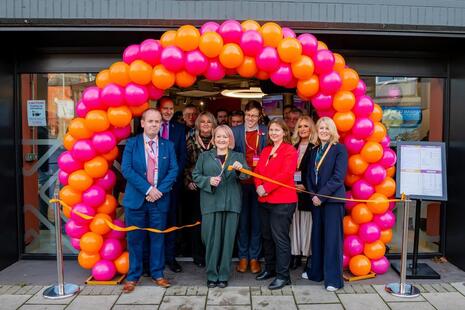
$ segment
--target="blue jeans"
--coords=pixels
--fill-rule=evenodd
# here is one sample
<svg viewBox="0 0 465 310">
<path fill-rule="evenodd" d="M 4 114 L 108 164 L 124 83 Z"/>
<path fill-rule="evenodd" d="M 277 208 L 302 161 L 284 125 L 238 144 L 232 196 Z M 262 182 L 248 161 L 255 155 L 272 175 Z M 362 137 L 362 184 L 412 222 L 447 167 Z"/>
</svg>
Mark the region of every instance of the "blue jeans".
<svg viewBox="0 0 465 310">
<path fill-rule="evenodd" d="M 153 233 L 142 230 L 135 230 L 127 233 L 127 244 L 129 255 L 129 269 L 127 277 L 127 281 L 138 281 L 143 272 L 143 257 L 145 240 L 149 237 L 150 252 L 149 261 L 151 278 L 156 279 L 163 277 L 164 263 L 164 234 Z M 125 218 L 127 227 L 133 225 L 140 227 L 149 227 L 162 230 L 166 228 L 166 223 L 167 213 L 160 212 L 156 202 L 154 203 L 145 202 L 139 209 L 133 209 L 125 208 Z"/>
<path fill-rule="evenodd" d="M 258 196 L 256 192 L 254 184 L 242 184 L 242 207 L 239 219 L 238 240 L 237 238 L 238 250 L 238 256 L 240 259 L 245 258 L 249 260 L 252 259 L 258 259 L 261 251 L 261 226 L 259 209 L 258 204 Z"/>
</svg>

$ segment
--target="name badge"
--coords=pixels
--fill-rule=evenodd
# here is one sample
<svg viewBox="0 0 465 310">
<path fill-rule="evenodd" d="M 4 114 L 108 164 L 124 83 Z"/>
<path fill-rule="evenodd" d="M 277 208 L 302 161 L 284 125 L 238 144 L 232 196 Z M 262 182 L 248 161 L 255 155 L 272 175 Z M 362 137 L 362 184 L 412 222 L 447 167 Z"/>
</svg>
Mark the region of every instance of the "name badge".
<svg viewBox="0 0 465 310">
<path fill-rule="evenodd" d="M 259 156 L 258 155 L 254 155 L 253 158 L 252 166 L 255 167 L 257 166 L 259 160 Z"/>
<path fill-rule="evenodd" d="M 301 183 L 302 181 L 302 176 L 301 171 L 296 171 L 294 174 L 294 182 L 297 183 Z"/>
</svg>

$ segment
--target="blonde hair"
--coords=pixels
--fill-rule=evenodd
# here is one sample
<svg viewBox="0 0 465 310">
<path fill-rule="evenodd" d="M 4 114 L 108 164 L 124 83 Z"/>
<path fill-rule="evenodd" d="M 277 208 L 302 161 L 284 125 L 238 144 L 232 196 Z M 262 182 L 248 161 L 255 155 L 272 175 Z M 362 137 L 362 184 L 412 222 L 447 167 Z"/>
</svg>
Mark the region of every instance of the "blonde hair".
<svg viewBox="0 0 465 310">
<path fill-rule="evenodd" d="M 206 116 L 210 121 L 212 124 L 212 137 L 213 135 L 214 130 L 217 126 L 217 122 L 216 119 L 213 115 L 213 114 L 207 111 L 204 111 L 199 114 L 195 122 L 195 136 L 196 140 L 200 139 L 200 128 L 201 118 L 202 116 Z"/>
<path fill-rule="evenodd" d="M 317 132 L 315 124 L 313 120 L 310 116 L 306 115 L 299 117 L 296 123 L 296 128 L 295 126 L 294 132 L 292 136 L 292 143 L 295 144 L 299 143 L 301 141 L 301 137 L 299 136 L 298 129 L 299 126 L 302 121 L 308 121 L 310 125 L 309 126 L 310 131 L 309 142 L 313 144 L 315 144 L 315 143 L 317 139 Z"/>
<path fill-rule="evenodd" d="M 235 145 L 235 142 L 234 135 L 230 127 L 226 125 L 221 125 L 217 127 L 216 127 L 213 132 L 213 145 L 217 146 L 216 145 L 215 142 L 215 138 L 216 134 L 219 130 L 223 130 L 228 137 L 229 139 L 229 144 L 228 148 L 230 149 L 234 149 Z"/>
<path fill-rule="evenodd" d="M 328 117 L 322 117 L 317 121 L 316 126 L 317 131 L 321 124 L 321 123 L 325 123 L 328 127 L 330 134 L 330 139 L 329 143 L 330 143 L 334 144 L 339 142 L 339 136 L 336 125 L 332 119 Z M 322 143 L 321 142 L 318 136 L 317 137 L 315 145 L 319 145 Z"/>
</svg>

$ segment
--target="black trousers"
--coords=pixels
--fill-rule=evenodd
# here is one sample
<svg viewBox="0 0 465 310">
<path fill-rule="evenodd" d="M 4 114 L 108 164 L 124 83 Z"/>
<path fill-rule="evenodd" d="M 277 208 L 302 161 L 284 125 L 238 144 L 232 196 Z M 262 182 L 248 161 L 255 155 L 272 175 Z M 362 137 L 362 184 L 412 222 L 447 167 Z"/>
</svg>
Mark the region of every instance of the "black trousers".
<svg viewBox="0 0 465 310">
<path fill-rule="evenodd" d="M 265 270 L 271 272 L 276 272 L 277 278 L 285 280 L 290 279 L 289 266 L 290 265 L 291 249 L 289 231 L 293 216 L 296 207 L 296 203 L 284 204 L 280 204 L 260 203 L 260 207 L 259 209 L 261 220 L 261 227 L 265 260 Z"/>
</svg>

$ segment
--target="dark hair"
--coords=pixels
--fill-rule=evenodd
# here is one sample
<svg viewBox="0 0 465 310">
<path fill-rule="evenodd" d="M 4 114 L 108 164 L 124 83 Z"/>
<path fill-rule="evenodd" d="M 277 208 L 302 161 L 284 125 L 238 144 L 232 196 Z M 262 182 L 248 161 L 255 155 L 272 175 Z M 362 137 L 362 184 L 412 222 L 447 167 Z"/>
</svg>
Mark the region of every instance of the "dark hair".
<svg viewBox="0 0 465 310">
<path fill-rule="evenodd" d="M 251 110 L 253 109 L 257 109 L 259 112 L 261 116 L 262 112 L 262 106 L 258 101 L 252 100 L 245 105 L 245 110 L 246 112 Z"/>
<path fill-rule="evenodd" d="M 233 116 L 240 116 L 244 118 L 244 112 L 241 110 L 235 110 L 231 112 L 230 114 L 231 118 Z"/>
<path fill-rule="evenodd" d="M 292 108 L 290 112 L 291 113 L 300 113 L 298 114 L 303 115 L 303 111 L 300 109 L 294 106 L 292 106 Z"/>
<path fill-rule="evenodd" d="M 185 105 L 183 109 L 184 110 L 188 108 L 193 108 L 197 109 L 197 106 L 193 105 L 195 104 L 190 103 L 186 105 Z"/>
<path fill-rule="evenodd" d="M 291 139 L 290 129 L 282 118 L 276 117 L 278 118 L 274 118 L 269 122 L 268 127 L 268 132 L 267 141 L 268 145 L 272 145 L 273 143 L 269 137 L 269 131 L 272 124 L 275 124 L 279 126 L 283 129 L 284 133 L 283 142 L 285 142 L 291 144 L 292 144 Z"/>
<path fill-rule="evenodd" d="M 218 116 L 218 113 L 221 112 L 226 112 L 229 117 L 229 112 L 225 109 L 221 109 L 223 108 L 219 109 L 216 111 L 216 116 Z"/>
<path fill-rule="evenodd" d="M 170 100 L 173 104 L 174 106 L 174 101 L 168 96 L 163 96 L 159 99 L 158 99 L 156 107 L 159 108 L 161 108 L 162 103 L 164 103 L 166 101 Z"/>
</svg>

